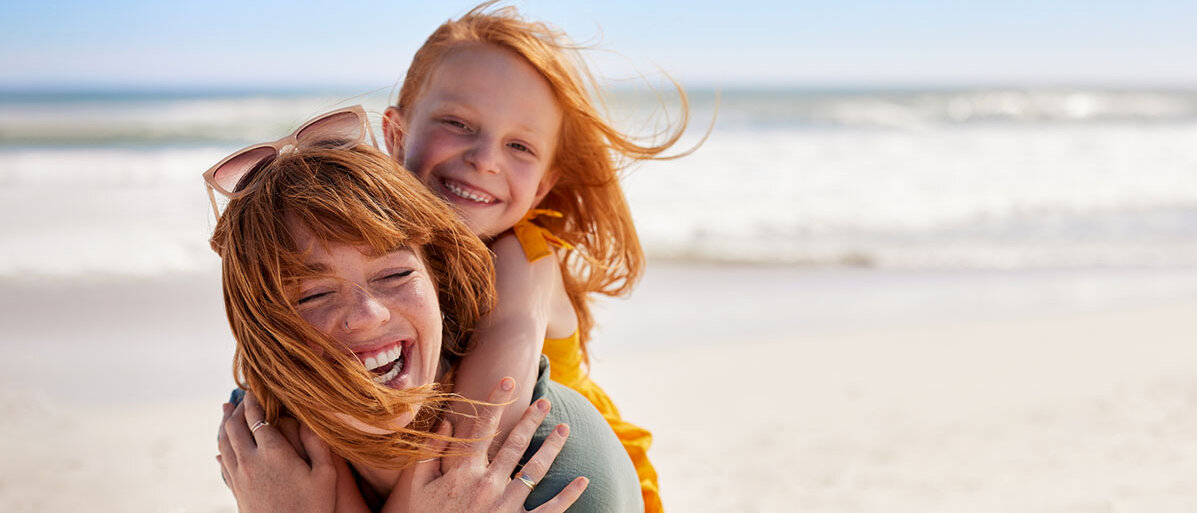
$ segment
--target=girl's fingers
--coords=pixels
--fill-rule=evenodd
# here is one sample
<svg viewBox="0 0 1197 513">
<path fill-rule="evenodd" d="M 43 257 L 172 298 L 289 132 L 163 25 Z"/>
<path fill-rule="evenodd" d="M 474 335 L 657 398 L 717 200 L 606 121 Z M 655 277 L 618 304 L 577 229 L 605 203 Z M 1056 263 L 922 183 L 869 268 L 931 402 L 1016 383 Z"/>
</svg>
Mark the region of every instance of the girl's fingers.
<svg viewBox="0 0 1197 513">
<path fill-rule="evenodd" d="M 222 480 L 227 487 L 232 491 L 232 485 L 229 481 L 229 474 L 226 468 L 221 455 L 217 455 L 216 458 L 217 461 L 220 466 L 220 471 Z"/>
<path fill-rule="evenodd" d="M 270 424 L 270 426 L 275 428 L 296 452 L 301 458 L 307 461 L 309 457 L 301 438 L 301 424 L 293 417 L 280 416 L 276 422 Z"/>
<path fill-rule="evenodd" d="M 224 403 L 222 406 L 223 414 L 221 422 L 218 428 L 218 454 L 217 458 L 221 463 L 222 471 L 236 467 L 237 461 L 226 430 L 226 424 L 229 420 L 235 407 L 229 403 Z"/>
<path fill-rule="evenodd" d="M 513 472 L 521 457 L 527 449 L 536 430 L 547 415 L 551 408 L 550 402 L 543 398 L 532 403 L 524 412 L 518 423 L 512 428 L 492 462 L 490 468 L 498 475 L 509 476 Z"/>
<path fill-rule="evenodd" d="M 247 392 L 242 403 L 244 407 L 244 418 L 246 427 L 250 432 L 256 445 L 269 445 L 281 443 L 288 443 L 282 433 L 266 421 L 264 411 L 253 393 Z"/>
<path fill-rule="evenodd" d="M 229 445 L 233 455 L 237 462 L 244 458 L 247 453 L 257 447 L 250 431 L 246 424 L 244 410 L 244 400 L 232 412 L 223 425 L 225 437 Z M 239 463 L 230 466 L 230 470 L 235 469 Z"/>
<path fill-rule="evenodd" d="M 310 429 L 305 425 L 299 425 L 299 430 L 298 435 L 303 448 L 307 455 L 313 472 L 322 472 L 330 475 L 335 475 L 331 451 L 328 445 L 321 439 Z"/>
<path fill-rule="evenodd" d="M 494 387 L 488 396 L 486 402 L 491 404 L 479 406 L 478 411 L 478 416 L 473 422 L 473 426 L 468 437 L 478 440 L 469 445 L 470 451 L 484 460 L 493 437 L 497 431 L 503 409 L 503 404 L 510 400 L 515 388 L 515 381 L 509 377 L 505 377 Z"/>
<path fill-rule="evenodd" d="M 412 479 L 414 484 L 421 487 L 441 476 L 441 458 L 437 456 L 417 462 L 412 471 Z M 448 445 L 448 441 L 436 439 L 429 439 L 426 445 L 430 452 L 434 452 L 438 454 L 442 453 Z M 452 434 L 452 427 L 446 420 L 440 420 L 434 433 L 443 436 L 448 436 Z"/>
<path fill-rule="evenodd" d="M 237 460 L 236 455 L 231 443 L 229 434 L 226 431 L 226 426 L 229 420 L 229 413 L 227 413 L 221 424 L 218 437 L 218 451 L 222 464 L 222 468 L 226 468 L 231 471 L 235 470 L 237 466 Z M 231 412 L 231 407 L 225 410 Z"/>
<path fill-rule="evenodd" d="M 336 513 L 360 512 L 368 513 L 371 511 L 364 502 L 353 472 L 346 461 L 340 456 L 333 454 L 332 459 L 335 472 L 336 485 Z"/>
<path fill-rule="evenodd" d="M 579 477 L 574 480 L 555 496 L 529 513 L 561 513 L 565 511 L 578 499 L 588 486 L 589 482 L 588 478 L 584 477 Z"/>
<path fill-rule="evenodd" d="M 508 486 L 508 491 L 513 493 L 522 501 L 531 491 L 532 487 L 523 482 L 524 479 L 530 480 L 532 485 L 542 480 L 547 473 L 549 467 L 559 453 L 568 437 L 569 431 L 568 424 L 558 424 L 544 441 L 538 450 L 523 466 Z"/>
</svg>

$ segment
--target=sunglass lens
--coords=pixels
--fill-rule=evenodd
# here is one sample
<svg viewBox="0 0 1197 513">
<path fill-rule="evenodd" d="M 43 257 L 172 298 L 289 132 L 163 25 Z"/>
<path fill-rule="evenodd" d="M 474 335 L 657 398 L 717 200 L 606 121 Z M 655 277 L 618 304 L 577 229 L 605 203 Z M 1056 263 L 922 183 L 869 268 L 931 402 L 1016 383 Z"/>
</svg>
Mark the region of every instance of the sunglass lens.
<svg viewBox="0 0 1197 513">
<path fill-rule="evenodd" d="M 236 192 L 240 181 L 260 164 L 276 157 L 277 151 L 271 147 L 260 147 L 251 149 L 237 155 L 219 167 L 213 175 L 214 183 L 227 194 Z"/>
<path fill-rule="evenodd" d="M 298 144 L 308 147 L 337 148 L 347 148 L 355 146 L 361 142 L 364 136 L 362 120 L 356 112 L 342 112 L 317 120 L 296 134 L 296 140 Z"/>
</svg>

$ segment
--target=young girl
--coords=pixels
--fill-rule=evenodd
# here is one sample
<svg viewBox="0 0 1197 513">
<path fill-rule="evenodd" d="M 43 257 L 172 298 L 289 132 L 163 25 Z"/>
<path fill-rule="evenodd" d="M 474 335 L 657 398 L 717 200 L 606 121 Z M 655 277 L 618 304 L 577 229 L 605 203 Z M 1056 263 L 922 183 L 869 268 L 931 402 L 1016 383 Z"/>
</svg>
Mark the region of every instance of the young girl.
<svg viewBox="0 0 1197 513">
<path fill-rule="evenodd" d="M 517 421 L 532 391 L 523 384 L 534 383 L 540 353 L 549 357 L 552 379 L 577 390 L 598 408 L 624 445 L 640 476 L 646 512 L 661 512 L 656 473 L 646 454 L 651 441 L 651 433 L 622 419 L 611 399 L 587 376 L 587 344 L 594 322 L 590 309 L 590 293 L 618 296 L 627 293 L 643 272 L 644 258 L 616 173 L 633 161 L 658 158 L 679 139 L 688 119 L 688 105 L 682 92 L 682 123 L 659 144 L 642 145 L 607 122 L 592 100 L 593 82 L 583 63 L 574 63 L 575 47 L 560 33 L 543 24 L 524 21 L 512 7 L 491 11 L 489 2 L 438 28 L 417 52 L 401 88 L 397 104 L 387 110 L 383 125 L 386 143 L 393 157 L 459 210 L 467 225 L 488 244 L 495 256 L 498 307 L 478 324 L 473 351 L 460 363 L 455 391 L 469 397 L 485 397 L 486 387 L 504 376 L 513 376 L 520 385 L 518 398 L 505 411 L 501 435 Z"/>
</svg>

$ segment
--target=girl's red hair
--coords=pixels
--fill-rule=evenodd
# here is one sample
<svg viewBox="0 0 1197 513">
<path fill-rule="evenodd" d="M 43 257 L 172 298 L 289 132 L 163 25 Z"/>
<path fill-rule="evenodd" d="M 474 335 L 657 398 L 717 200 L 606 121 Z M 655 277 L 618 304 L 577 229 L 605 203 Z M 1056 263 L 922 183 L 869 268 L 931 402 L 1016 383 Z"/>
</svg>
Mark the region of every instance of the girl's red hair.
<svg viewBox="0 0 1197 513">
<path fill-rule="evenodd" d="M 599 107 L 605 105 L 601 92 L 574 43 L 563 33 L 543 23 L 524 20 L 513 6 L 493 9 L 494 1 L 479 5 L 461 17 L 441 24 L 416 53 L 400 89 L 396 109 L 406 118 L 438 65 L 451 53 L 471 46 L 486 45 L 508 49 L 529 63 L 547 81 L 563 113 L 563 124 L 551 170 L 559 179 L 538 207 L 559 211 L 564 217 L 542 220 L 545 227 L 577 248 L 565 255 L 562 262 L 567 291 L 578 316 L 580 336 L 584 353 L 594 322 L 589 306 L 589 292 L 613 296 L 626 294 L 642 275 L 645 259 L 619 179 L 620 172 L 636 161 L 675 158 L 682 155 L 661 155 L 680 139 L 688 121 L 689 106 L 685 93 L 678 87 L 682 108 L 680 123 L 659 142 L 643 143 L 613 127 Z"/>
</svg>

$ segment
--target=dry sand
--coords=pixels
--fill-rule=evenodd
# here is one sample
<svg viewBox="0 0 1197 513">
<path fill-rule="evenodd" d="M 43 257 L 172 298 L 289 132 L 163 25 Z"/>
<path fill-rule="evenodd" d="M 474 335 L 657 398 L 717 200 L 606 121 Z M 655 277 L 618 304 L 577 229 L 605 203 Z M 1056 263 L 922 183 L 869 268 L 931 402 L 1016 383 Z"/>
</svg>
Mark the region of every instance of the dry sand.
<svg viewBox="0 0 1197 513">
<path fill-rule="evenodd" d="M 604 327 L 595 346 L 595 379 L 613 395 L 626 417 L 653 430 L 657 438 L 651 454 L 659 469 L 665 505 L 673 512 L 1197 512 L 1197 271 L 1130 271 L 982 273 L 920 273 L 658 265 L 630 301 L 608 303 L 599 314 Z M 236 506 L 218 478 L 214 433 L 229 379 L 230 344 L 213 275 L 161 279 L 40 283 L 36 280 L 0 285 L 0 315 L 5 333 L 0 350 L 0 512 L 233 512 Z"/>
</svg>

